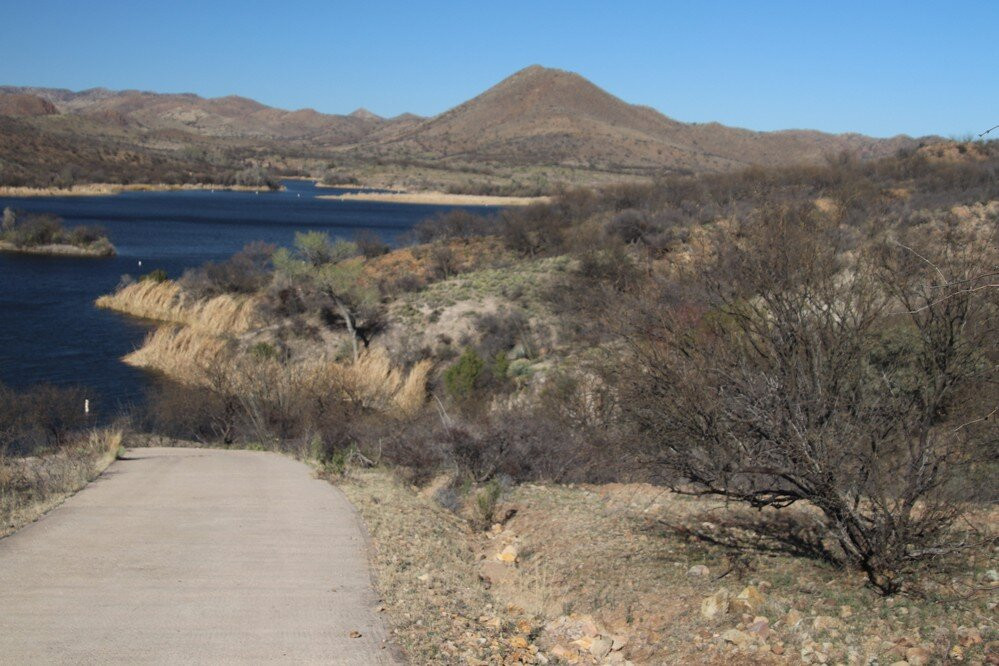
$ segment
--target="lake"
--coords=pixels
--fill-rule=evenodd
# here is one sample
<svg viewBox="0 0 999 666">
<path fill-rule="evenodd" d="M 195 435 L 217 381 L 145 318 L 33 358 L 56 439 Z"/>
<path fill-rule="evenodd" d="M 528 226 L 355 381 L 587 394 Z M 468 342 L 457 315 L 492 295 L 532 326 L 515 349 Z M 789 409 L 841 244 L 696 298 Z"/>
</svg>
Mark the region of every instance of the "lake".
<svg viewBox="0 0 999 666">
<path fill-rule="evenodd" d="M 161 267 L 172 277 L 179 277 L 185 269 L 230 256 L 252 240 L 290 246 L 297 231 L 321 230 L 335 237 L 351 238 L 360 230 L 372 231 L 392 245 L 418 222 L 454 207 L 316 199 L 317 194 L 336 194 L 343 190 L 319 189 L 310 181 L 288 180 L 284 191 L 255 193 L 216 191 L 131 192 L 112 196 L 76 197 L 0 198 L 0 210 L 7 206 L 20 211 L 53 213 L 63 218 L 66 225 L 101 224 L 106 230 L 119 255 L 109 259 L 36 256 L 0 253 L 0 382 L 18 388 L 41 382 L 84 385 L 104 417 L 122 407 L 141 402 L 148 379 L 144 372 L 125 365 L 120 358 L 141 344 L 150 324 L 93 307 L 95 298 L 114 289 L 124 274 L 136 276 Z"/>
</svg>

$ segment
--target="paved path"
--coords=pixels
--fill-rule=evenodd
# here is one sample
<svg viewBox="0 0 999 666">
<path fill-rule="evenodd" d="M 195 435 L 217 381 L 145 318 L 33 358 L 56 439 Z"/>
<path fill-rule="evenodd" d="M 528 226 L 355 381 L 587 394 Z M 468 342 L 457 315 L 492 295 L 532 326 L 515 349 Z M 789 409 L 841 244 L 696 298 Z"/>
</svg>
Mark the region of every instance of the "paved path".
<svg viewBox="0 0 999 666">
<path fill-rule="evenodd" d="M 153 448 L 136 450 L 111 466 L 103 476 L 42 519 L 0 542 L 0 664 L 50 663 L 318 663 L 374 665 L 396 663 L 391 649 L 384 646 L 386 631 L 376 610 L 377 598 L 371 586 L 363 533 L 351 505 L 332 485 L 313 478 L 308 467 L 280 455 L 261 452 Z"/>
</svg>

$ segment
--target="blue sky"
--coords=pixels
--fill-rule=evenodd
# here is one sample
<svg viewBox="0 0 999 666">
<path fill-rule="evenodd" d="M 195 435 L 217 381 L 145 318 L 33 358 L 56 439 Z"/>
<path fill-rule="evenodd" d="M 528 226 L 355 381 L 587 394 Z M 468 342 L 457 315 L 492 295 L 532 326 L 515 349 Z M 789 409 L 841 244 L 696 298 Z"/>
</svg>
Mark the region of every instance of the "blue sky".
<svg viewBox="0 0 999 666">
<path fill-rule="evenodd" d="M 517 70 L 533 63 L 575 71 L 628 102 L 649 105 L 681 121 L 722 123 L 755 129 L 812 128 L 835 132 L 857 131 L 877 136 L 896 134 L 962 136 L 999 124 L 999 3 L 985 1 L 885 2 L 729 2 L 689 0 L 682 2 L 544 2 L 349 2 L 78 0 L 0 0 L 0 84 L 193 92 L 206 96 L 240 94 L 281 108 L 310 108 L 342 114 L 361 106 L 386 116 L 408 111 L 430 116 L 469 98 Z"/>
</svg>

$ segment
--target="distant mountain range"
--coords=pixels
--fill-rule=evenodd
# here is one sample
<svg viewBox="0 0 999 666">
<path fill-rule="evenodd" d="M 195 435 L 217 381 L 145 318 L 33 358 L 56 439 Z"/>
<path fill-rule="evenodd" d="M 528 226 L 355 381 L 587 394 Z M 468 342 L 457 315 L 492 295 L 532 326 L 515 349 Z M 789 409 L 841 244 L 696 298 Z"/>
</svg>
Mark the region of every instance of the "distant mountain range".
<svg viewBox="0 0 999 666">
<path fill-rule="evenodd" d="M 362 108 L 348 115 L 323 114 L 311 109 L 283 111 L 240 96 L 207 99 L 194 95 L 94 89 L 78 92 L 50 88 L 0 87 L 0 181 L 43 179 L 45 169 L 75 164 L 84 179 L 95 164 L 103 164 L 105 177 L 120 174 L 119 153 L 153 153 L 152 162 L 160 160 L 182 171 L 190 156 L 214 150 L 217 162 L 245 163 L 251 154 L 291 169 L 328 161 L 353 164 L 417 161 L 451 170 L 478 165 L 512 169 L 538 167 L 634 174 L 722 171 L 753 165 L 775 165 L 813 162 L 845 150 L 864 158 L 885 156 L 919 141 L 904 135 L 888 139 L 800 130 L 757 132 L 716 124 L 680 123 L 648 107 L 627 104 L 574 73 L 532 65 L 466 102 L 429 119 L 410 114 L 385 119 Z M 14 135 L 28 135 L 45 156 L 42 164 L 18 150 Z"/>
</svg>

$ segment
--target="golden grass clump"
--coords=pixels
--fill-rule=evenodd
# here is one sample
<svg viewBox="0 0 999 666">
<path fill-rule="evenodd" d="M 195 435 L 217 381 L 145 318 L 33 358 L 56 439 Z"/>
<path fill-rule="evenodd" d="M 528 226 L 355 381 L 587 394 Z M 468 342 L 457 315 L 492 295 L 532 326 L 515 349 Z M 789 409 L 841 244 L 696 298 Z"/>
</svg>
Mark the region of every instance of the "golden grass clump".
<svg viewBox="0 0 999 666">
<path fill-rule="evenodd" d="M 229 345 L 228 340 L 189 326 L 179 326 L 169 325 L 159 327 L 148 334 L 142 346 L 124 357 L 124 361 L 133 366 L 156 370 L 176 379 L 195 384 L 203 384 L 206 380 L 206 369 L 218 363 Z"/>
<path fill-rule="evenodd" d="M 251 296 L 220 295 L 206 300 L 186 298 L 178 283 L 169 280 L 161 282 L 147 280 L 128 285 L 112 294 L 99 297 L 95 303 L 99 307 L 114 310 L 137 317 L 152 319 L 187 325 L 215 334 L 238 334 L 248 331 L 257 324 L 257 300 Z"/>
</svg>

